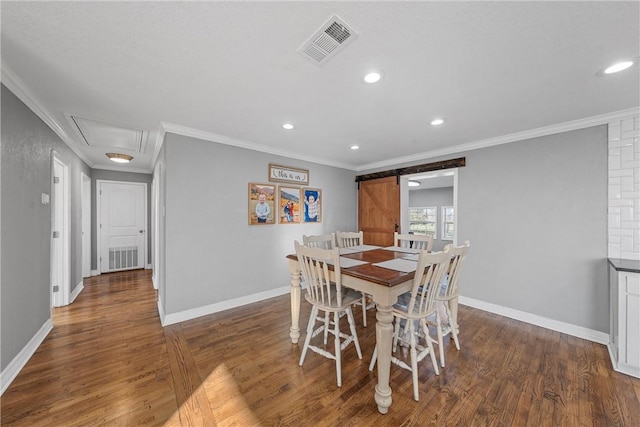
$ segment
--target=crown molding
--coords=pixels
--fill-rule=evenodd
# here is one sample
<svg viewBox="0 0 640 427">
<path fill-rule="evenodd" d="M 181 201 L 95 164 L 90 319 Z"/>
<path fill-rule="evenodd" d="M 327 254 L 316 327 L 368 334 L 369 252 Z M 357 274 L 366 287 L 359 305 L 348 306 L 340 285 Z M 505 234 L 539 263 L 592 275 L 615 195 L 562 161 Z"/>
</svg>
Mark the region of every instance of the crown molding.
<svg viewBox="0 0 640 427">
<path fill-rule="evenodd" d="M 2 79 L 2 83 L 13 93 L 30 109 L 52 130 L 53 130 L 64 143 L 82 160 L 91 168 L 93 168 L 93 164 L 75 145 L 72 139 L 49 113 L 43 105 L 27 88 L 22 82 L 8 67 L 3 61 L 1 67 Z"/>
<path fill-rule="evenodd" d="M 284 157 L 345 169 L 350 170 L 355 170 L 353 165 L 329 161 L 324 159 L 320 159 L 304 155 L 291 151 L 283 150 L 230 137 L 174 124 L 162 122 L 162 126 L 166 132 L 213 142 L 224 144 Z"/>
<path fill-rule="evenodd" d="M 640 115 L 640 106 L 628 109 L 582 119 L 557 124 L 491 138 L 431 151 L 421 153 L 414 155 L 391 159 L 384 161 L 357 166 L 355 170 L 360 171 L 392 166 L 396 166 L 400 164 L 423 160 L 436 157 L 462 153 L 467 151 L 499 145 L 575 130 L 614 122 L 631 117 L 636 117 Z"/>
<path fill-rule="evenodd" d="M 159 155 L 164 142 L 165 132 L 166 134 L 165 125 L 163 122 L 160 122 L 159 125 L 155 140 L 154 149 L 151 159 L 151 165 L 154 170 Z"/>
</svg>

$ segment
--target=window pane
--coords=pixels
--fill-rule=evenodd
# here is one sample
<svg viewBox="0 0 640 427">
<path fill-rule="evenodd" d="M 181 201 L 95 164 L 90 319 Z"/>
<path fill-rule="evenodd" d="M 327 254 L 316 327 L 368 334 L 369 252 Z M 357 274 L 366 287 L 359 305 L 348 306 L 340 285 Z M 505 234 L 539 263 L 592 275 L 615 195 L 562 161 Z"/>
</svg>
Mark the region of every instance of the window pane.
<svg viewBox="0 0 640 427">
<path fill-rule="evenodd" d="M 423 235 L 426 234 L 426 228 L 424 223 L 410 223 L 410 224 L 409 230 L 415 234 L 419 234 Z"/>
<path fill-rule="evenodd" d="M 409 232 L 422 235 L 431 234 L 436 235 L 437 223 L 437 217 L 438 207 L 411 207 L 409 210 Z"/>
</svg>

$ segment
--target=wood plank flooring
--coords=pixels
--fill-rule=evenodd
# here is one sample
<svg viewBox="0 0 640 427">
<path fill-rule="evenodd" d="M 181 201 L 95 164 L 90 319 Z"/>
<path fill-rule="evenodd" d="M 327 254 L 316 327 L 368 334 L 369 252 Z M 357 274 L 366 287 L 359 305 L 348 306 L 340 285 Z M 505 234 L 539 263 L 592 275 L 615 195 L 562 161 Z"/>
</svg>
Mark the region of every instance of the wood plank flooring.
<svg viewBox="0 0 640 427">
<path fill-rule="evenodd" d="M 289 338 L 290 304 L 287 295 L 162 328 L 157 313 L 156 296 L 147 270 L 100 275 L 85 281 L 85 288 L 72 305 L 54 310 L 54 329 L 1 398 L 1 425 L 6 426 L 143 426 L 429 426 L 640 426 L 640 380 L 614 372 L 604 346 L 464 306 L 459 307 L 461 352 L 456 351 L 453 343 L 446 340 L 446 365 L 436 377 L 427 357 L 420 365 L 420 402 L 413 401 L 411 374 L 392 365 L 391 380 L 393 403 L 387 416 L 379 414 L 372 395 L 377 376 L 367 370 L 375 342 L 375 310 L 368 310 L 369 327 L 363 329 L 358 308 L 355 314 L 364 360 L 359 360 L 352 345 L 343 352 L 343 388 L 336 387 L 334 363 L 310 351 L 303 367 L 298 366 L 301 345 L 292 345 Z M 303 301 L 300 320 L 305 326 L 311 307 Z"/>
</svg>

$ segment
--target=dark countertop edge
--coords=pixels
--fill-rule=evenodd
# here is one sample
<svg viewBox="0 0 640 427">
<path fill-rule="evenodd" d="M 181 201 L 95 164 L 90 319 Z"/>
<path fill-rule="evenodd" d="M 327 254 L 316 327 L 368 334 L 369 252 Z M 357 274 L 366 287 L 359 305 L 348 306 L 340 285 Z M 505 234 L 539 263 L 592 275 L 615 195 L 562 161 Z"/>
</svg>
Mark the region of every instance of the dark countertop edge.
<svg viewBox="0 0 640 427">
<path fill-rule="evenodd" d="M 615 258 L 608 258 L 609 263 L 616 271 L 620 271 L 636 273 L 640 273 L 640 260 L 634 260 Z"/>
</svg>

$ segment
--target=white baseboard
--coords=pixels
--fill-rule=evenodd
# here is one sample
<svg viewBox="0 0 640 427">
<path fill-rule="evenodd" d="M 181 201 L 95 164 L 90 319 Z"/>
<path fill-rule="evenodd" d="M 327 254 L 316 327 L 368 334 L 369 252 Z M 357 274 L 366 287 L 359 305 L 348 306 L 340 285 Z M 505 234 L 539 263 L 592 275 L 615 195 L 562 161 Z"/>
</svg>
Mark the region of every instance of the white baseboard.
<svg viewBox="0 0 640 427">
<path fill-rule="evenodd" d="M 147 264 L 145 268 L 145 269 L 149 270 L 152 269 L 152 264 Z"/>
<path fill-rule="evenodd" d="M 609 353 L 613 369 L 618 372 L 638 378 L 640 378 L 640 367 L 630 365 L 623 363 L 618 362 L 615 351 L 611 342 L 607 346 Z"/>
<path fill-rule="evenodd" d="M 158 289 L 157 279 L 155 275 L 152 275 L 151 279 L 153 287 L 155 290 L 159 290 Z"/>
<path fill-rule="evenodd" d="M 160 298 L 158 298 L 157 302 L 158 312 L 162 326 L 166 326 L 165 321 L 165 315 Z"/>
<path fill-rule="evenodd" d="M 6 367 L 0 374 L 0 395 L 2 395 L 17 376 L 22 369 L 37 350 L 53 327 L 52 320 L 50 317 L 40 329 Z"/>
<path fill-rule="evenodd" d="M 162 325 L 165 326 L 189 320 L 206 315 L 245 305 L 290 293 L 291 287 L 289 286 L 282 287 L 262 292 L 225 301 L 175 313 L 167 314 L 162 313 L 160 302 L 159 305 L 159 312 Z"/>
<path fill-rule="evenodd" d="M 531 324 L 587 340 L 605 345 L 609 344 L 609 334 L 575 325 L 517 310 L 471 298 L 460 296 L 459 303 L 465 305 Z"/>
<path fill-rule="evenodd" d="M 96 276 L 100 275 L 100 272 L 97 270 L 91 270 L 91 276 Z"/>
<path fill-rule="evenodd" d="M 71 292 L 69 304 L 70 302 L 70 304 L 74 302 L 77 297 L 82 291 L 84 288 L 83 281 L 81 281 L 76 287 L 72 293 Z"/>
</svg>

